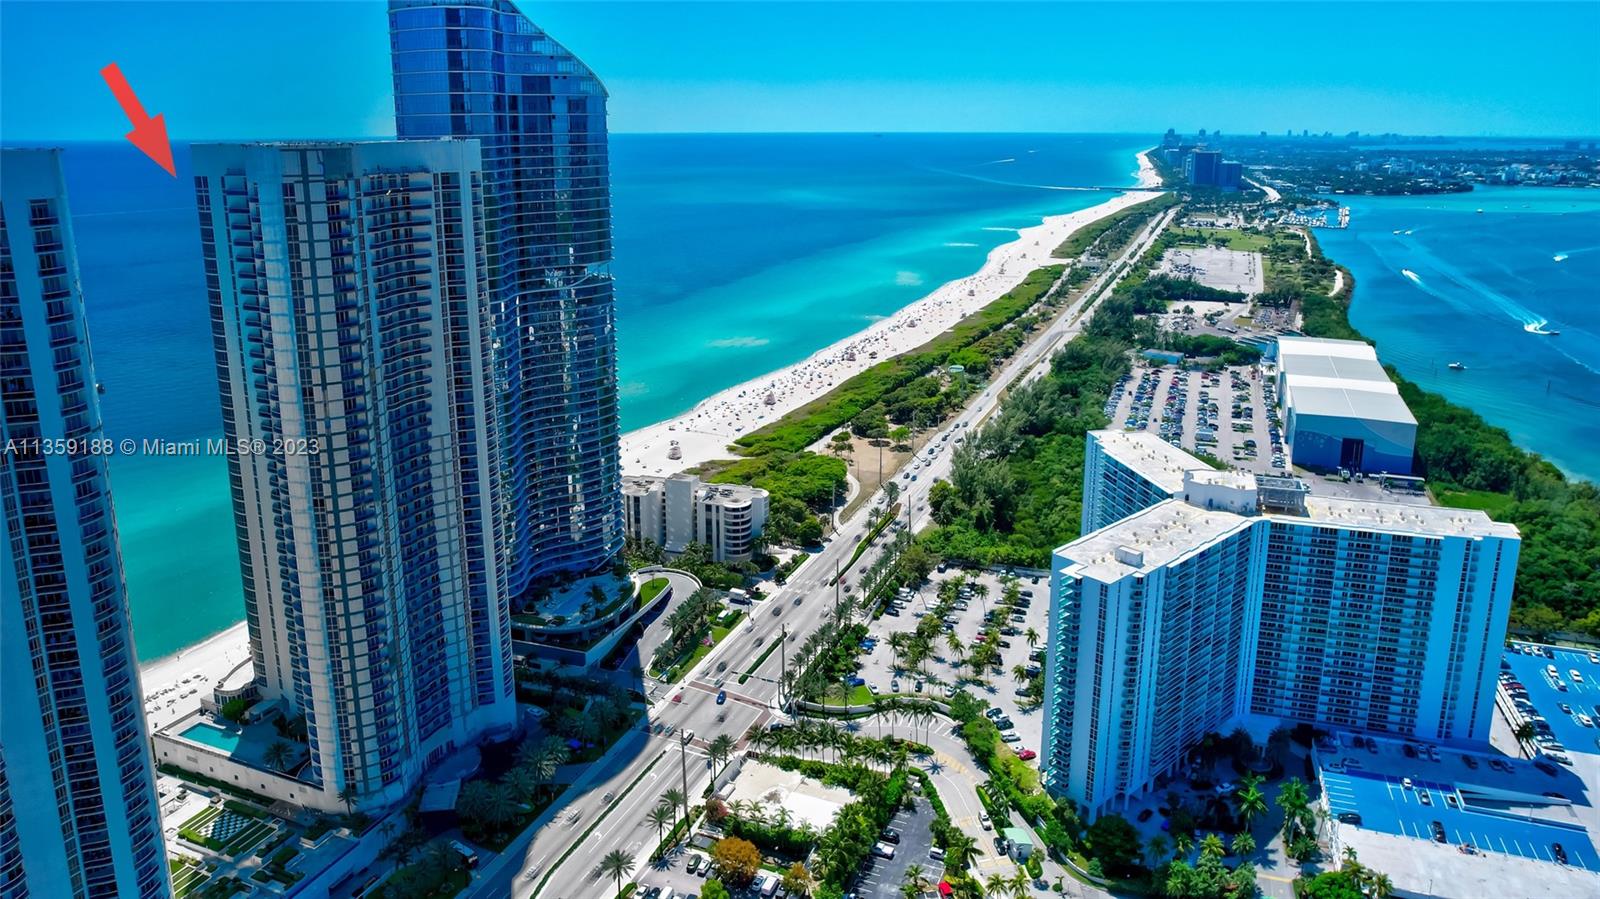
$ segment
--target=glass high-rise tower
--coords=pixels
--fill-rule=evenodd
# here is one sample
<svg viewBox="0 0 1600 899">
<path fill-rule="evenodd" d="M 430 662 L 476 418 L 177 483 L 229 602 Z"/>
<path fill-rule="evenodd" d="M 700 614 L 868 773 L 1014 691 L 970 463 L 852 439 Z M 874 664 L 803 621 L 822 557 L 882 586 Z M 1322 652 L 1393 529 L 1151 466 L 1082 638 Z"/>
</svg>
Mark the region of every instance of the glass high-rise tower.
<svg viewBox="0 0 1600 899">
<path fill-rule="evenodd" d="M 431 762 L 515 724 L 498 477 L 498 438 L 490 385 L 492 335 L 484 283 L 482 191 L 477 144 L 471 141 L 196 145 L 193 162 L 220 393 L 253 665 L 263 698 L 283 702 L 291 719 L 303 715 L 308 765 L 297 776 L 319 791 L 312 805 L 341 810 L 346 796 L 367 807 L 388 805 L 405 797 Z"/>
<path fill-rule="evenodd" d="M 165 897 L 171 892 L 107 468 L 107 456 L 60 156 L 58 150 L 0 150 L 0 397 L 0 540 L 0 897 Z"/>
<path fill-rule="evenodd" d="M 496 377 L 503 437 L 512 595 L 519 595 L 541 577 L 559 572 L 586 571 L 605 563 L 622 545 L 609 182 L 605 87 L 583 63 L 521 14 L 508 0 L 389 0 L 397 133 L 402 139 L 452 137 L 478 138 L 482 147 L 491 295 L 496 317 Z"/>
</svg>

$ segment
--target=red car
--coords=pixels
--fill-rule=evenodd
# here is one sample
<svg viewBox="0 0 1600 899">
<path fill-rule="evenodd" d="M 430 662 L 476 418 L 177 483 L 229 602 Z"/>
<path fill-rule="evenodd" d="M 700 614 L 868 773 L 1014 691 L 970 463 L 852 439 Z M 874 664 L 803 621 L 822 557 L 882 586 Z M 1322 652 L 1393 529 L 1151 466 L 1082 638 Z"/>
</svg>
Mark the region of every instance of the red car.
<svg viewBox="0 0 1600 899">
<path fill-rule="evenodd" d="M 1037 753 L 1030 749 L 1024 748 L 1018 754 L 1019 758 L 1024 761 L 1032 760 L 1037 757 Z"/>
</svg>

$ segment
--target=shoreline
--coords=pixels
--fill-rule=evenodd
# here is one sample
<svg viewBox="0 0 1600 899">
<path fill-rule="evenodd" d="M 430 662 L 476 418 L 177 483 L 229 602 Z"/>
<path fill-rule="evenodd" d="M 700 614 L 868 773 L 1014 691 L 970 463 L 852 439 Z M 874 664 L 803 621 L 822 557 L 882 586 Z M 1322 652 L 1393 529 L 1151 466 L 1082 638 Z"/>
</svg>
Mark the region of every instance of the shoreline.
<svg viewBox="0 0 1600 899">
<path fill-rule="evenodd" d="M 717 392 L 683 413 L 621 435 L 622 475 L 669 474 L 733 455 L 725 449 L 733 440 L 771 422 L 821 396 L 850 377 L 881 361 L 914 349 L 1022 282 L 1035 268 L 1057 262 L 1049 254 L 1073 232 L 1097 220 L 1150 198 L 1159 191 L 1160 179 L 1145 150 L 1137 154 L 1136 184 L 1092 207 L 1043 219 L 1038 225 L 1018 229 L 1016 239 L 993 248 L 977 272 L 945 283 L 916 301 L 793 364 Z M 148 726 L 153 732 L 195 706 L 193 702 L 167 709 L 176 687 L 210 689 L 210 685 L 249 657 L 246 623 L 241 621 L 171 654 L 139 664 Z M 677 440 L 683 457 L 672 461 L 666 458 L 669 440 Z M 857 351 L 854 362 L 844 358 L 849 350 Z M 770 392 L 775 400 L 769 407 L 763 401 Z"/>
<path fill-rule="evenodd" d="M 624 434 L 620 440 L 623 476 L 661 476 L 693 468 L 717 459 L 737 458 L 727 448 L 736 438 L 763 427 L 829 392 L 847 379 L 881 362 L 915 349 L 1014 288 L 1038 267 L 1063 262 L 1050 255 L 1070 234 L 1095 221 L 1150 198 L 1157 192 L 1147 187 L 1132 187 L 1100 204 L 1065 214 L 1045 217 L 1040 224 L 1019 229 L 1017 239 L 993 248 L 977 272 L 945 283 L 894 313 L 809 355 L 805 359 L 719 391 L 678 415 Z M 1140 154 L 1139 180 L 1145 184 L 1158 177 L 1145 152 Z M 678 459 L 667 458 L 674 441 L 681 454 Z"/>
</svg>

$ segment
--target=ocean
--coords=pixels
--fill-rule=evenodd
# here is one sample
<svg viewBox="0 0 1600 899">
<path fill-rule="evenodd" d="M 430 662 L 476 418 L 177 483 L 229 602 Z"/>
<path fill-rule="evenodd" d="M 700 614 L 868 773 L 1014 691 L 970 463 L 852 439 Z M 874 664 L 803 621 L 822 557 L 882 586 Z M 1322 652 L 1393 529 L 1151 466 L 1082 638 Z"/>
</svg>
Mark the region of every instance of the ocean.
<svg viewBox="0 0 1600 899">
<path fill-rule="evenodd" d="M 1350 268 L 1357 282 L 1350 321 L 1376 343 L 1382 360 L 1419 385 L 1474 410 L 1509 433 L 1518 445 L 1541 454 L 1571 476 L 1600 481 L 1600 289 L 1600 191 L 1533 187 L 1483 187 L 1470 193 L 1415 197 L 1339 197 L 1352 211 L 1347 230 L 1320 229 L 1315 233 L 1328 256 Z M 1461 362 L 1465 370 L 1450 370 L 1450 362 Z M 1536 331 L 1561 331 L 1558 337 Z"/>
<path fill-rule="evenodd" d="M 613 135 L 612 152 L 621 416 L 624 430 L 645 426 L 683 411 L 707 395 L 795 362 L 924 296 L 942 282 L 976 271 L 989 251 L 1043 217 L 1093 206 L 1111 195 L 1081 188 L 1133 185 L 1137 153 L 1155 141 L 1131 135 Z M 174 146 L 180 177 L 169 177 L 126 144 L 68 144 L 65 161 L 88 320 L 108 437 L 185 440 L 220 435 L 220 419 L 187 148 Z M 138 655 L 146 661 L 172 653 L 240 621 L 243 607 L 224 461 L 218 457 L 117 456 L 110 467 Z"/>
</svg>

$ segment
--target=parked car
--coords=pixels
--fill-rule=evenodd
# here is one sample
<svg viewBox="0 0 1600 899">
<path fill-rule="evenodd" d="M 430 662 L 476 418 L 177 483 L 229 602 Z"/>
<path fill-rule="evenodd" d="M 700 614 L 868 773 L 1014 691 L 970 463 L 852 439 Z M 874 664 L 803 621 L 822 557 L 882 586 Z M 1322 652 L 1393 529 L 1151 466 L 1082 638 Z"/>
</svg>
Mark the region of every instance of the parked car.
<svg viewBox="0 0 1600 899">
<path fill-rule="evenodd" d="M 1358 826 L 1363 822 L 1360 813 L 1353 812 L 1343 812 L 1338 815 L 1338 820 L 1342 823 Z"/>
<path fill-rule="evenodd" d="M 1432 820 L 1430 826 L 1434 840 L 1441 843 L 1447 842 L 1447 837 L 1445 829 L 1441 821 L 1437 820 Z"/>
<path fill-rule="evenodd" d="M 1568 857 L 1561 843 L 1552 843 L 1551 848 L 1552 855 L 1557 862 L 1564 865 L 1568 863 Z"/>
<path fill-rule="evenodd" d="M 898 845 L 901 841 L 901 836 L 898 831 L 892 828 L 885 828 L 881 836 L 882 841 Z"/>
<path fill-rule="evenodd" d="M 1035 759 L 1037 757 L 1037 753 L 1031 749 L 1023 748 L 1018 753 L 1019 760 L 1028 761 Z"/>
</svg>

